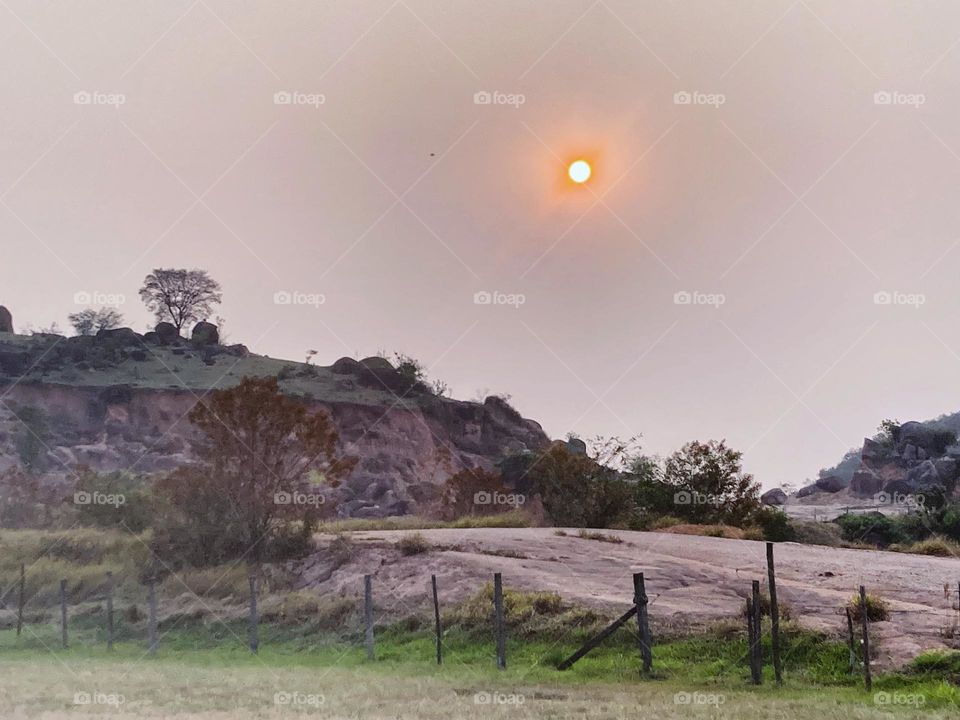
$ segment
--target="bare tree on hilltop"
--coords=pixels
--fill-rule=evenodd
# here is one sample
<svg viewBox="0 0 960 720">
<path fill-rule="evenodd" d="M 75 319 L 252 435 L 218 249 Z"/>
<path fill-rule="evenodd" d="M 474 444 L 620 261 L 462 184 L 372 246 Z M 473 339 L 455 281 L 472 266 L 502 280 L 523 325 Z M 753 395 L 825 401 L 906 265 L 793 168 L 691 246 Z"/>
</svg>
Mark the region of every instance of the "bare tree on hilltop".
<svg viewBox="0 0 960 720">
<path fill-rule="evenodd" d="M 179 333 L 191 323 L 203 320 L 209 317 L 214 305 L 220 304 L 222 297 L 220 284 L 209 276 L 206 271 L 197 269 L 154 269 L 145 279 L 139 293 L 148 310 L 154 314 L 158 322 L 166 321 L 172 323 Z"/>
<path fill-rule="evenodd" d="M 102 330 L 111 330 L 120 327 L 123 321 L 122 313 L 110 308 L 102 308 L 98 310 L 89 308 L 69 315 L 68 319 L 77 334 L 83 336 L 93 335 Z"/>
</svg>

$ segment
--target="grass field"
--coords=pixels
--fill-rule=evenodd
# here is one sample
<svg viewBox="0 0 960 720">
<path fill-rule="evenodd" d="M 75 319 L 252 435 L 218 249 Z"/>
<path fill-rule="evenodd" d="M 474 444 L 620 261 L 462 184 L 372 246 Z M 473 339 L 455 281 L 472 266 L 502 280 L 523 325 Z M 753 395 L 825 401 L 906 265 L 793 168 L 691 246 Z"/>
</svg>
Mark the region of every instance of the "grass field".
<svg viewBox="0 0 960 720">
<path fill-rule="evenodd" d="M 722 628 L 704 637 L 675 639 L 656 645 L 654 677 L 640 679 L 636 649 L 629 633 L 620 634 L 566 672 L 556 671 L 555 664 L 577 646 L 577 633 L 546 640 L 514 636 L 508 644 L 508 669 L 495 670 L 492 645 L 480 632 L 467 626 L 449 631 L 444 640 L 445 664 L 437 667 L 430 630 L 400 624 L 378 630 L 376 662 L 368 662 L 356 636 L 316 633 L 312 627 L 273 625 L 261 627 L 261 652 L 255 656 L 246 649 L 244 623 L 203 625 L 169 633 L 156 657 L 147 656 L 141 639 L 122 641 L 109 652 L 96 625 L 80 623 L 73 631 L 73 648 L 61 650 L 55 624 L 27 626 L 19 639 L 11 629 L 0 632 L 0 717 L 34 718 L 99 717 L 254 718 L 310 714 L 330 718 L 441 718 L 477 717 L 553 718 L 696 717 L 727 718 L 815 718 L 819 720 L 889 717 L 956 718 L 960 703 L 958 689 L 943 679 L 960 668 L 956 661 L 927 674 L 877 677 L 873 693 L 864 693 L 858 677 L 847 675 L 845 647 L 822 637 L 796 630 L 790 635 L 785 687 L 777 689 L 768 675 L 762 688 L 749 686 L 742 639 Z"/>
</svg>

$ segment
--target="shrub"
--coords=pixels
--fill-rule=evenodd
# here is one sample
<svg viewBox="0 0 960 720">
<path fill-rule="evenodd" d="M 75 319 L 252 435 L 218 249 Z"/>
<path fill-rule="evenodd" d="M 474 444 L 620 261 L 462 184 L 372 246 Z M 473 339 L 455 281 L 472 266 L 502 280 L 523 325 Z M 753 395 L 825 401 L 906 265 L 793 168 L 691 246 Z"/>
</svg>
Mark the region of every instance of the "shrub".
<svg viewBox="0 0 960 720">
<path fill-rule="evenodd" d="M 133 532 L 141 532 L 152 524 L 155 509 L 151 493 L 146 479 L 124 472 L 99 473 L 85 468 L 80 474 L 75 484 L 72 500 L 82 524 L 104 527 L 123 527 Z"/>
<path fill-rule="evenodd" d="M 492 502 L 496 498 L 501 498 L 517 500 L 517 496 L 513 495 L 503 483 L 499 473 L 488 471 L 482 468 L 467 468 L 450 477 L 445 484 L 441 497 L 441 514 L 448 519 L 452 519 L 472 515 L 491 515 L 509 511 L 512 506 L 507 503 Z"/>
<path fill-rule="evenodd" d="M 890 549 L 899 552 L 942 557 L 956 557 L 960 558 L 960 544 L 943 537 L 936 536 L 920 541 L 912 543 L 891 545 Z"/>
<path fill-rule="evenodd" d="M 778 612 L 780 621 L 788 621 L 792 619 L 793 614 L 791 608 L 782 598 L 778 597 Z M 769 594 L 765 592 L 761 592 L 759 596 L 761 617 L 770 617 L 771 613 L 771 606 Z M 743 617 L 746 618 L 746 606 L 745 603 L 742 612 Z"/>
<path fill-rule="evenodd" d="M 398 548 L 403 556 L 411 556 L 425 553 L 432 549 L 432 546 L 421 533 L 414 533 L 402 536 L 398 542 Z"/>
<path fill-rule="evenodd" d="M 908 540 L 897 520 L 877 512 L 861 514 L 844 514 L 835 521 L 841 528 L 843 539 L 853 542 L 863 542 L 883 547 Z"/>
<path fill-rule="evenodd" d="M 762 530 L 762 539 L 773 542 L 782 542 L 791 541 L 795 538 L 795 534 L 788 517 L 783 511 L 772 508 L 761 508 L 754 516 L 754 518 Z"/>
<path fill-rule="evenodd" d="M 580 529 L 577 536 L 582 539 L 586 539 L 615 544 L 621 544 L 624 542 L 620 537 L 596 531 L 589 531 L 585 529 Z"/>
<path fill-rule="evenodd" d="M 683 521 L 675 516 L 671 515 L 665 515 L 657 518 L 651 523 L 651 529 L 656 530 L 669 528 L 683 523 Z"/>
<path fill-rule="evenodd" d="M 889 604 L 883 599 L 867 592 L 866 597 L 867 619 L 871 622 L 887 621 L 890 616 Z M 850 610 L 852 616 L 855 621 L 860 621 L 862 617 L 861 606 L 861 602 L 859 594 L 855 594 L 848 602 L 846 607 Z"/>
</svg>

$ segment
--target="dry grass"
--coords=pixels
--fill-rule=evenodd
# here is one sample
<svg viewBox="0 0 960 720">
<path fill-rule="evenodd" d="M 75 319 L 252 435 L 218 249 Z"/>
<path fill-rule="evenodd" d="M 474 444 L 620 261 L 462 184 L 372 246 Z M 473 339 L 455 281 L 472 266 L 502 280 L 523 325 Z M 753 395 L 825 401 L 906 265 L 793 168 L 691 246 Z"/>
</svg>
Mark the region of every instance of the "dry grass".
<svg viewBox="0 0 960 720">
<path fill-rule="evenodd" d="M 480 528 L 518 528 L 531 526 L 531 520 L 522 510 L 512 510 L 508 512 L 493 515 L 473 516 L 466 516 L 454 521 L 442 521 L 415 516 L 406 516 L 366 519 L 348 519 L 332 520 L 321 524 L 318 529 L 319 533 L 338 534 L 349 532 L 376 531 L 396 531 L 450 528 L 457 529 Z"/>
<path fill-rule="evenodd" d="M 883 599 L 867 592 L 866 599 L 867 619 L 871 622 L 876 622 L 889 620 L 890 614 L 889 604 Z M 855 621 L 860 621 L 862 617 L 861 603 L 859 594 L 855 594 L 848 602 L 846 607 L 850 610 L 852 616 Z"/>
<path fill-rule="evenodd" d="M 396 544 L 402 555 L 407 556 L 417 555 L 429 552 L 432 548 L 432 546 L 421 533 L 413 533 L 402 536 Z"/>
<path fill-rule="evenodd" d="M 894 551 L 907 553 L 941 557 L 953 557 L 960 558 L 960 544 L 947 538 L 935 536 L 921 541 L 905 544 L 897 544 L 891 545 L 888 549 Z"/>
<path fill-rule="evenodd" d="M 745 531 L 740 528 L 725 525 L 676 524 L 659 531 L 674 534 L 693 535 L 731 539 L 745 539 Z"/>
<path fill-rule="evenodd" d="M 608 534 L 602 532 L 584 529 L 579 529 L 577 536 L 579 538 L 615 544 L 621 544 L 624 542 L 619 536 Z"/>
</svg>

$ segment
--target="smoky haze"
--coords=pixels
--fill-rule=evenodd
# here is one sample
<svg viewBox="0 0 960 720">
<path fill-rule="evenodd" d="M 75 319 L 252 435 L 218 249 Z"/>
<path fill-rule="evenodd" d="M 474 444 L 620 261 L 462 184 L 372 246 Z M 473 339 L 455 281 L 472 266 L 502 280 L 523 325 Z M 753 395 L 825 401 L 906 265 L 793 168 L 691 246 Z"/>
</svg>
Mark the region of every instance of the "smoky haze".
<svg viewBox="0 0 960 720">
<path fill-rule="evenodd" d="M 625 0 L 288 2 L 205 0 L 65 4 L 4 0 L 0 9 L 0 235 L 3 239 L 0 296 L 18 327 L 59 325 L 87 299 L 119 297 L 128 324 L 141 331 L 152 321 L 136 296 L 143 277 L 154 267 L 203 267 L 223 285 L 227 334 L 260 353 L 300 360 L 313 348 L 324 365 L 341 356 L 400 351 L 419 358 L 461 398 L 482 389 L 511 394 L 518 409 L 554 435 L 641 435 L 647 451 L 666 455 L 690 439 L 723 438 L 745 453 L 745 466 L 766 486 L 812 478 L 886 418 L 923 419 L 960 409 L 953 386 L 960 366 L 960 328 L 956 321 L 960 228 L 960 106 L 954 82 L 960 67 L 960 5 L 874 1 L 632 2 Z M 566 179 L 565 164 L 582 156 L 594 165 L 590 183 L 576 187 Z"/>
</svg>

